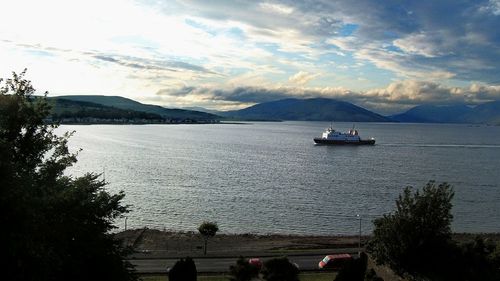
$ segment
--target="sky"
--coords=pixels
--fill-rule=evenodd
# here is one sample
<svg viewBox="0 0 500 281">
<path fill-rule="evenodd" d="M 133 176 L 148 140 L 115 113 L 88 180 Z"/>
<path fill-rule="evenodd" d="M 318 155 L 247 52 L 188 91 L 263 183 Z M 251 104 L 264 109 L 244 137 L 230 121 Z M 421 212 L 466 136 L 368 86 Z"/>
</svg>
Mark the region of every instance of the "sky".
<svg viewBox="0 0 500 281">
<path fill-rule="evenodd" d="M 41 94 L 49 90 L 49 96 L 68 95 L 119 95 L 142 102 L 170 107 L 202 107 L 219 110 L 239 109 L 258 103 L 286 98 L 326 97 L 347 101 L 382 114 L 397 113 L 419 104 L 433 104 L 444 105 L 462 103 L 473 105 L 500 99 L 500 0 L 421 0 L 417 1 L 319 0 L 292 1 L 194 0 L 60 0 L 28 1 L 3 1 L 0 19 L 0 77 L 7 78 L 27 67 L 27 77 Z"/>
</svg>

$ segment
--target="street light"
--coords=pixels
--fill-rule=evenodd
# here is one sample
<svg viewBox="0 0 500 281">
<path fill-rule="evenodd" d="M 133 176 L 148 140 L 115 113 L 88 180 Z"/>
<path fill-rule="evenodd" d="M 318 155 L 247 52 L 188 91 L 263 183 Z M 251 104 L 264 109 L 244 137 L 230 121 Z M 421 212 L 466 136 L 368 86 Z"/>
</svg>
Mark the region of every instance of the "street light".
<svg viewBox="0 0 500 281">
<path fill-rule="evenodd" d="M 362 215 L 358 214 L 355 216 L 359 218 L 359 233 L 358 248 L 358 255 L 360 255 L 361 249 L 361 216 Z"/>
</svg>

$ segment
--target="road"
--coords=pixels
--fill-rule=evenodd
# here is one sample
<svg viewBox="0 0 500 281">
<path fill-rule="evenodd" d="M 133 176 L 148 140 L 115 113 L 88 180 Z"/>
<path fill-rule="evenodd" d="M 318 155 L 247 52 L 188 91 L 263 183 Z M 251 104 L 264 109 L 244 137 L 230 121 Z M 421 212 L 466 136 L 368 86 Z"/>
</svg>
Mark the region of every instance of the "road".
<svg viewBox="0 0 500 281">
<path fill-rule="evenodd" d="M 193 258 L 198 272 L 208 273 L 223 272 L 228 272 L 230 265 L 236 264 L 237 257 L 227 258 L 228 257 L 220 258 L 215 257 L 211 258 Z M 166 273 L 167 268 L 171 268 L 179 259 L 134 259 L 129 261 L 136 266 L 136 270 L 140 273 Z M 290 261 L 297 264 L 301 270 L 314 270 L 318 268 L 318 262 L 326 256 L 324 255 L 292 255 L 294 256 L 287 256 Z M 274 257 L 266 257 L 261 260 L 265 261 Z"/>
</svg>

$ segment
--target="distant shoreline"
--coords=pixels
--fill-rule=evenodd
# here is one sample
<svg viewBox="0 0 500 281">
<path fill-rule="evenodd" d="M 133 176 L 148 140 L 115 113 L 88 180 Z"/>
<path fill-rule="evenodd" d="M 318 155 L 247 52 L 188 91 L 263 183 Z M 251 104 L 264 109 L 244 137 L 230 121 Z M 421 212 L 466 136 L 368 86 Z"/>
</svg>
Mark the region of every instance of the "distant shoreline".
<svg viewBox="0 0 500 281">
<path fill-rule="evenodd" d="M 257 121 L 253 121 L 245 122 L 247 121 L 235 122 L 232 121 L 228 122 L 222 121 L 220 122 L 215 122 L 211 123 L 209 122 L 205 123 L 201 122 L 197 123 L 191 122 L 182 123 L 184 122 L 172 123 L 134 123 L 132 122 L 128 123 L 124 123 L 102 122 L 91 123 L 83 122 L 67 122 L 57 123 L 55 124 L 62 125 L 125 125 L 123 126 L 130 125 L 229 125 L 227 124 L 236 125 L 249 125 L 254 124 L 251 122 L 255 122 Z"/>
</svg>

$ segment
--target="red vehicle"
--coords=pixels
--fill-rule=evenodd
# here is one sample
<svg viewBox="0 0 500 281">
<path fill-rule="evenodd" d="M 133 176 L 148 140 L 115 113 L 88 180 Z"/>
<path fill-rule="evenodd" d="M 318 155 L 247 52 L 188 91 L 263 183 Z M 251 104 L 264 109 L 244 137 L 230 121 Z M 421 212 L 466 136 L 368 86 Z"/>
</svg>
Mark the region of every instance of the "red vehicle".
<svg viewBox="0 0 500 281">
<path fill-rule="evenodd" d="M 329 255 L 325 256 L 325 258 L 319 262 L 319 268 L 322 269 L 327 269 L 338 270 L 342 268 L 345 264 L 353 259 L 353 257 L 349 254 L 336 254 L 332 255 Z"/>
<path fill-rule="evenodd" d="M 263 264 L 261 260 L 258 258 L 250 258 L 248 261 L 248 263 L 252 265 L 257 267 L 260 270 L 261 269 Z"/>
</svg>

